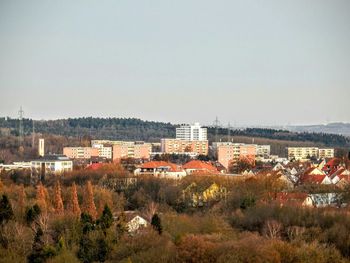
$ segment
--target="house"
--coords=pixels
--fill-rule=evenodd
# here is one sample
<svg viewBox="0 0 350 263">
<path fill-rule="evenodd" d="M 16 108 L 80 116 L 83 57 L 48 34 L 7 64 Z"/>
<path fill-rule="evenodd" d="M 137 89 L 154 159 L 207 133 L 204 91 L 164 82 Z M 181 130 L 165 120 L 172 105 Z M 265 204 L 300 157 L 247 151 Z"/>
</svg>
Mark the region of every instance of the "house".
<svg viewBox="0 0 350 263">
<path fill-rule="evenodd" d="M 130 233 L 128 234 L 132 234 L 142 229 L 147 227 L 149 224 L 149 222 L 144 218 L 136 211 L 124 211 L 118 215 L 114 215 L 114 220 L 118 222 L 124 222 L 128 232 Z"/>
<path fill-rule="evenodd" d="M 129 233 L 133 233 L 136 232 L 142 228 L 144 228 L 148 226 L 148 224 L 147 220 L 142 217 L 138 215 L 135 215 L 133 216 L 127 220 L 127 228 Z"/>
<path fill-rule="evenodd" d="M 136 175 L 151 175 L 162 178 L 176 179 L 180 179 L 185 176 L 186 176 L 186 173 L 184 169 L 180 166 L 169 162 L 161 161 L 151 161 L 145 163 L 141 165 L 141 167 L 135 170 L 134 173 Z"/>
<path fill-rule="evenodd" d="M 340 202 L 341 198 L 340 194 L 336 193 L 320 193 L 318 194 L 310 194 L 314 207 L 323 207 L 332 206 L 336 207 L 340 206 Z"/>
<path fill-rule="evenodd" d="M 209 162 L 202 161 L 198 160 L 192 160 L 183 165 L 183 169 L 185 170 L 187 175 L 196 174 L 217 174 L 218 172 L 217 168 L 214 166 Z"/>
<path fill-rule="evenodd" d="M 343 180 L 349 182 L 350 182 L 350 171 L 343 167 L 341 167 L 338 169 L 333 173 L 330 176 L 331 179 L 333 184 L 337 184 L 339 181 Z"/>
<path fill-rule="evenodd" d="M 281 163 L 277 163 L 272 169 L 273 171 L 284 170 L 285 168 Z"/>
<path fill-rule="evenodd" d="M 304 184 L 332 184 L 332 181 L 323 171 L 316 167 L 310 167 L 302 174 L 299 180 L 299 183 Z"/>
<path fill-rule="evenodd" d="M 323 166 L 322 171 L 323 171 L 327 174 L 329 175 L 335 172 L 341 165 L 341 159 L 337 158 L 333 158 L 331 159 Z"/>
<path fill-rule="evenodd" d="M 282 192 L 276 194 L 276 200 L 281 206 L 288 205 L 294 205 L 306 207 L 313 207 L 313 202 L 311 197 L 306 193 L 292 193 Z"/>
</svg>

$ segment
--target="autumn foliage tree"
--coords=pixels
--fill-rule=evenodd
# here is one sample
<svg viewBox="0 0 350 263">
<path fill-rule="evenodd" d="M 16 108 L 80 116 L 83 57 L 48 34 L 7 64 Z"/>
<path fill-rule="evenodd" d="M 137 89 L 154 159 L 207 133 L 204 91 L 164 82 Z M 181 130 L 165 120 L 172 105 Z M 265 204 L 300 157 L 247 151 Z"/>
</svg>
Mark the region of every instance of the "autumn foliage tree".
<svg viewBox="0 0 350 263">
<path fill-rule="evenodd" d="M 46 190 L 44 186 L 43 186 L 41 182 L 37 185 L 36 197 L 37 201 L 37 203 L 41 210 L 41 211 L 46 212 L 48 207 L 47 205 L 46 198 Z"/>
<path fill-rule="evenodd" d="M 86 186 L 86 188 L 84 194 L 84 204 L 83 208 L 84 212 L 88 213 L 95 221 L 97 217 L 97 212 L 96 207 L 94 201 L 94 197 L 93 188 L 91 182 L 92 181 L 87 181 Z"/>
<path fill-rule="evenodd" d="M 64 210 L 63 201 L 62 202 L 61 187 L 59 181 L 57 181 L 54 188 L 54 208 L 56 213 L 59 214 L 63 214 Z"/>
<path fill-rule="evenodd" d="M 68 211 L 73 215 L 77 217 L 80 217 L 81 211 L 79 204 L 77 191 L 76 184 L 73 182 L 71 189 L 71 194 L 70 198 L 71 198 L 69 202 L 68 203 Z"/>
</svg>

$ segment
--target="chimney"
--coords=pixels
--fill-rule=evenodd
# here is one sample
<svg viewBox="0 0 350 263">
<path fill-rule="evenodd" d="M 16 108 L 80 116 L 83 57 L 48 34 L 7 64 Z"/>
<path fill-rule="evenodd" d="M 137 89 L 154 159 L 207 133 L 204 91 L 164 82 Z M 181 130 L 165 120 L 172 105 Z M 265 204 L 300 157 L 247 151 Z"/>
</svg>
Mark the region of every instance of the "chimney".
<svg viewBox="0 0 350 263">
<path fill-rule="evenodd" d="M 42 138 L 39 139 L 39 143 L 38 152 L 39 156 L 43 157 L 45 154 L 44 143 L 44 139 Z"/>
</svg>

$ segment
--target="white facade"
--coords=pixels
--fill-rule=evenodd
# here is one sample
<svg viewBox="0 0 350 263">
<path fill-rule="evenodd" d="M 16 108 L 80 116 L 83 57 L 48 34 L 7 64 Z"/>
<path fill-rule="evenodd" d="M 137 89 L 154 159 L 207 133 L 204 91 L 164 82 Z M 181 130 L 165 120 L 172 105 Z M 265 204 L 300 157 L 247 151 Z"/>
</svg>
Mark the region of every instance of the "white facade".
<svg viewBox="0 0 350 263">
<path fill-rule="evenodd" d="M 45 139 L 41 138 L 39 140 L 38 155 L 42 157 L 43 157 L 45 153 L 44 148 L 44 140 Z"/>
<path fill-rule="evenodd" d="M 93 148 L 98 148 L 99 154 L 98 156 L 100 157 L 104 157 L 108 159 L 112 159 L 112 147 L 110 146 L 105 146 L 101 143 L 99 143 L 92 141 L 93 142 L 92 145 Z"/>
<path fill-rule="evenodd" d="M 198 141 L 202 141 L 207 140 L 207 130 L 206 128 L 202 128 L 199 123 L 195 123 L 192 125 L 188 125 L 186 124 L 182 125 L 178 128 L 176 128 L 176 139 L 194 141 L 194 140 Z"/>
<path fill-rule="evenodd" d="M 46 173 L 52 174 L 59 173 L 68 172 L 73 170 L 73 163 L 70 159 L 65 156 L 61 155 L 57 155 L 59 156 L 49 156 L 45 158 L 31 161 L 31 165 L 32 171 L 38 172 L 41 173 Z"/>
</svg>

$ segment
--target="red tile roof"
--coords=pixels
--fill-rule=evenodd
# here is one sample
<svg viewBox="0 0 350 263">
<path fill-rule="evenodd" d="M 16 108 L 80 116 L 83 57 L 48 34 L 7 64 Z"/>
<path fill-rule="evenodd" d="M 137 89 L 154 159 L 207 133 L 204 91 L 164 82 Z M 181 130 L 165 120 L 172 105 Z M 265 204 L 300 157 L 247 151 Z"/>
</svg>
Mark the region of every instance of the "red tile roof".
<svg viewBox="0 0 350 263">
<path fill-rule="evenodd" d="M 298 204 L 302 204 L 308 196 L 308 194 L 306 193 L 287 193 L 281 192 L 283 193 L 277 193 L 276 198 L 276 199 L 280 204 L 293 203 Z"/>
<path fill-rule="evenodd" d="M 94 163 L 86 167 L 86 169 L 93 170 L 97 170 L 101 168 L 101 167 L 105 165 L 102 163 Z"/>
<path fill-rule="evenodd" d="M 328 171 L 329 173 L 330 174 L 334 173 L 339 165 L 340 165 L 341 161 L 341 159 L 337 158 L 333 158 L 327 162 L 324 166 L 322 170 L 324 171 Z"/>
<path fill-rule="evenodd" d="M 327 175 L 323 174 L 325 175 L 318 175 L 304 174 L 300 179 L 301 183 L 312 183 L 321 184 Z"/>
<path fill-rule="evenodd" d="M 201 170 L 205 170 L 214 172 L 218 172 L 217 168 L 211 164 L 211 163 L 198 160 L 192 160 L 188 162 L 182 167 L 185 169 Z"/>
<path fill-rule="evenodd" d="M 162 161 L 149 161 L 151 162 L 147 162 L 142 165 L 141 168 L 146 169 L 153 169 L 163 167 L 170 167 L 169 171 L 171 172 L 175 172 L 182 171 L 181 167 L 173 163 Z"/>
</svg>

